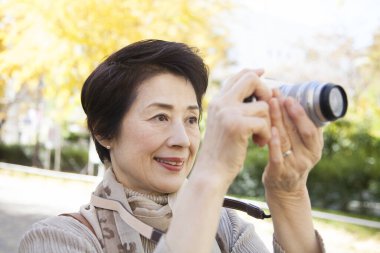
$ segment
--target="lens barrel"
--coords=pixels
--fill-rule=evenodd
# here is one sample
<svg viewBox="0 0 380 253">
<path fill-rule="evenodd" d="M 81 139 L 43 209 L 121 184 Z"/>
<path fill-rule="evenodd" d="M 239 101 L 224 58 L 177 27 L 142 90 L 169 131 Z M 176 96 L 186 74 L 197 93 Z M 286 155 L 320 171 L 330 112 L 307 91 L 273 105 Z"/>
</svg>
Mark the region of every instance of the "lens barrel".
<svg viewBox="0 0 380 253">
<path fill-rule="evenodd" d="M 347 110 L 347 97 L 344 89 L 340 86 L 328 83 L 322 89 L 320 97 L 320 101 L 321 111 L 325 118 L 330 121 L 333 121 L 344 116 Z"/>
<path fill-rule="evenodd" d="M 344 117 L 348 107 L 348 102 L 345 90 L 339 85 L 331 83 L 321 83 L 314 81 L 303 84 L 293 85 L 284 84 L 286 85 L 280 85 L 279 88 L 283 96 L 289 96 L 294 98 L 302 105 L 309 117 L 314 123 L 315 125 L 319 127 L 323 126 L 329 122 Z"/>
</svg>

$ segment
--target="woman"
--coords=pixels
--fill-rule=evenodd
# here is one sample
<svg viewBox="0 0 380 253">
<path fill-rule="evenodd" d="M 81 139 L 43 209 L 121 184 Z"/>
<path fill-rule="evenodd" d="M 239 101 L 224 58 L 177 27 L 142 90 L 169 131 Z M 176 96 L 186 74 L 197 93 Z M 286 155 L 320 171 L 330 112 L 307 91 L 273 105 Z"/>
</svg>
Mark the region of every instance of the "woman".
<svg viewBox="0 0 380 253">
<path fill-rule="evenodd" d="M 237 252 L 268 252 L 252 226 L 241 220 L 232 210 L 222 208 L 224 195 L 243 165 L 248 144 L 248 138 L 252 137 L 257 146 L 269 146 L 269 160 L 263 175 L 267 203 L 274 220 L 274 252 L 323 252 L 322 241 L 313 228 L 310 203 L 306 183 L 308 173 L 320 158 L 323 142 L 321 130 L 315 127 L 299 104 L 290 98 L 282 98 L 277 90 L 271 91 L 262 84 L 259 77 L 264 73 L 260 70 L 244 70 L 229 79 L 209 105 L 206 131 L 199 153 L 200 137 L 199 122 L 202 110 L 201 100 L 207 88 L 208 78 L 207 68 L 195 51 L 184 44 L 155 40 L 136 42 L 120 50 L 109 57 L 87 78 L 82 90 L 82 104 L 88 119 L 88 127 L 95 141 L 97 151 L 102 161 L 109 165 L 104 178 L 95 191 L 90 204 L 82 207 L 80 213 L 86 219 L 81 222 L 71 217 L 58 216 L 36 223 L 21 241 L 19 252 Z M 243 103 L 244 98 L 254 95 L 258 100 L 254 103 Z M 154 227 L 150 238 L 142 231 Z M 160 240 L 158 231 L 167 232 Z M 134 214 L 131 218 L 126 210 Z"/>
</svg>

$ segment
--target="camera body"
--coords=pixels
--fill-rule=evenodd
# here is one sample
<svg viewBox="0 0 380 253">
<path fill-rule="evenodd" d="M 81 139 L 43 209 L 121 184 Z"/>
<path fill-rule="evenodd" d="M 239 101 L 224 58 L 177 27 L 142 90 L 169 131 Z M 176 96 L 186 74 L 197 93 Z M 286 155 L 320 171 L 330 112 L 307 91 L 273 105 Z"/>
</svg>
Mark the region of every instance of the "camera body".
<svg viewBox="0 0 380 253">
<path fill-rule="evenodd" d="M 301 104 L 309 117 L 317 127 L 321 127 L 332 121 L 342 118 L 347 113 L 348 103 L 347 96 L 345 90 L 339 85 L 331 83 L 324 83 L 313 81 L 300 84 L 285 84 L 285 83 L 269 79 L 264 79 L 263 81 L 269 88 L 278 88 L 283 96 L 288 97 L 292 97 Z"/>
</svg>

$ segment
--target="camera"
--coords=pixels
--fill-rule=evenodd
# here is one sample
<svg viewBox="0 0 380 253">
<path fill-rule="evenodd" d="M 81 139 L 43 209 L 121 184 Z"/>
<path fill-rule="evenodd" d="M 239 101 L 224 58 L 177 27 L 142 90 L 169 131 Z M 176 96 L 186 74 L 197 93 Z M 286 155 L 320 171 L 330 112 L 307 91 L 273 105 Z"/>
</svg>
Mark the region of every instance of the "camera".
<svg viewBox="0 0 380 253">
<path fill-rule="evenodd" d="M 347 95 L 344 89 L 339 85 L 331 83 L 321 83 L 314 81 L 297 85 L 280 85 L 279 89 L 282 95 L 292 97 L 298 101 L 302 106 L 311 120 L 313 121 L 315 125 L 319 127 L 324 126 L 328 122 L 336 120 L 343 117 L 346 113 L 348 105 Z"/>
<path fill-rule="evenodd" d="M 314 123 L 317 127 L 321 127 L 332 121 L 342 118 L 347 113 L 348 103 L 347 96 L 345 90 L 339 85 L 332 83 L 322 83 L 317 81 L 313 81 L 300 84 L 288 84 L 270 79 L 263 79 L 262 82 L 271 88 L 278 88 L 283 96 L 288 97 L 292 97 L 299 102 L 306 112 L 308 116 Z"/>
</svg>

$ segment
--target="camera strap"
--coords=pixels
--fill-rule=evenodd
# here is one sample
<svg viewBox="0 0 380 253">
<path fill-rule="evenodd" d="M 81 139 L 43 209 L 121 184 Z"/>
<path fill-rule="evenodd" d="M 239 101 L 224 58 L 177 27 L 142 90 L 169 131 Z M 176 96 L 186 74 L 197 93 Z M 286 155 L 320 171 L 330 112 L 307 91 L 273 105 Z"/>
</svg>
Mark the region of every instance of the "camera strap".
<svg viewBox="0 0 380 253">
<path fill-rule="evenodd" d="M 110 210 L 118 212 L 122 220 L 142 235 L 148 239 L 158 242 L 164 233 L 164 232 L 148 225 L 138 219 L 123 206 L 122 203 L 116 200 L 106 199 L 92 194 L 90 204 L 98 208 Z M 265 214 L 263 210 L 256 206 L 239 200 L 225 197 L 223 207 L 228 208 L 234 209 L 245 212 L 251 216 L 259 219 L 270 218 L 271 216 Z"/>
</svg>

